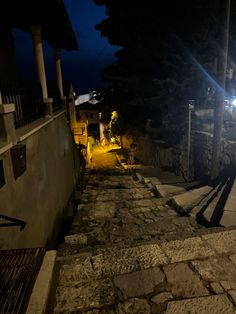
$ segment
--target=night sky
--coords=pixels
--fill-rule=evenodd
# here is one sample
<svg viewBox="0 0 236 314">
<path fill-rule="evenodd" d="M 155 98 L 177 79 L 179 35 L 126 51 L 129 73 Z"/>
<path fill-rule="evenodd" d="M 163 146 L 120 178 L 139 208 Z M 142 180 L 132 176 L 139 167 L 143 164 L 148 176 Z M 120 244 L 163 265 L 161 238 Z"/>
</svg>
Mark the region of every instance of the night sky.
<svg viewBox="0 0 236 314">
<path fill-rule="evenodd" d="M 64 3 L 66 7 L 75 33 L 79 44 L 79 51 L 62 51 L 62 62 L 63 78 L 71 80 L 77 94 L 82 94 L 107 85 L 107 83 L 102 81 L 100 73 L 101 69 L 107 65 L 115 62 L 114 52 L 117 50 L 117 47 L 113 47 L 108 43 L 107 38 L 101 38 L 99 31 L 95 31 L 95 25 L 99 23 L 105 16 L 104 7 L 96 6 L 92 0 L 65 0 Z M 13 32 L 14 39 L 16 44 L 16 52 L 18 71 L 20 75 L 23 79 L 36 79 L 36 73 L 33 48 L 31 36 L 16 29 Z M 53 57 L 51 48 L 44 42 L 44 53 L 47 78 L 50 79 L 55 79 L 55 71 Z"/>
</svg>

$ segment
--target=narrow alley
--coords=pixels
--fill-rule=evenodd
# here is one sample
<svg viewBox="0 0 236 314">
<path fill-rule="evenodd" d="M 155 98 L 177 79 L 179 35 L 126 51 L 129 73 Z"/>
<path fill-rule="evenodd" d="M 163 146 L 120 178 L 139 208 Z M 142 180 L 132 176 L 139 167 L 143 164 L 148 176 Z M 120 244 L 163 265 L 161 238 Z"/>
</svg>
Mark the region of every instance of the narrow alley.
<svg viewBox="0 0 236 314">
<path fill-rule="evenodd" d="M 234 245 L 236 238 L 236 231 L 219 228 L 208 229 L 196 223 L 195 218 L 191 216 L 187 217 L 180 216 L 168 202 L 169 196 L 159 198 L 149 180 L 134 172 L 128 173 L 118 163 L 114 149 L 97 147 L 93 155 L 93 168 L 84 176 L 87 184 L 85 189 L 70 231 L 59 248 L 56 262 L 58 271 L 57 276 L 57 287 L 55 295 L 54 313 L 86 313 L 90 314 L 107 313 L 113 314 L 152 313 L 236 313 L 233 301 L 236 301 L 236 287 L 233 278 L 236 278 L 236 250 Z"/>
</svg>

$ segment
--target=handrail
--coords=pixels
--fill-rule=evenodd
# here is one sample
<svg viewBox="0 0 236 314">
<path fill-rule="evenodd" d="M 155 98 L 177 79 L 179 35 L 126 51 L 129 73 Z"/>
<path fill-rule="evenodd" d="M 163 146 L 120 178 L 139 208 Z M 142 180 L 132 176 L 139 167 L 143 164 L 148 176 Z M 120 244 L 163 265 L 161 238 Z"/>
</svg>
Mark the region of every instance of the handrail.
<svg viewBox="0 0 236 314">
<path fill-rule="evenodd" d="M 29 81 L 7 82 L 0 81 L 0 85 L 1 93 L 2 103 L 15 103 L 15 111 L 14 115 L 15 119 L 15 127 L 18 128 L 28 124 L 44 116 L 44 107 L 41 89 L 39 82 Z"/>
<path fill-rule="evenodd" d="M 26 222 L 22 220 L 3 215 L 0 214 L 0 223 L 0 227 L 7 227 L 20 226 L 20 230 L 23 230 L 25 228 L 26 224 Z M 2 220 L 9 221 L 8 223 L 2 223 L 1 221 L 4 221 Z"/>
</svg>

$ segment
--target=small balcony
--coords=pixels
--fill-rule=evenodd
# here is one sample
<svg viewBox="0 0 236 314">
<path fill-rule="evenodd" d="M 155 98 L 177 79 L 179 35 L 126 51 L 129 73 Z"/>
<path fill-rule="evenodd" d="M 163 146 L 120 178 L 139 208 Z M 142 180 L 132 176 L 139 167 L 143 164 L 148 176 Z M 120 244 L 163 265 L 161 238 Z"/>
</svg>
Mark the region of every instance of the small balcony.
<svg viewBox="0 0 236 314">
<path fill-rule="evenodd" d="M 13 83 L 0 82 L 0 103 L 6 104 L 13 103 L 15 104 L 15 111 L 14 116 L 15 128 L 17 129 L 26 125 L 41 118 L 45 118 L 45 105 L 43 99 L 41 88 L 40 84 L 36 82 L 32 81 L 21 81 Z M 54 112 L 62 109 L 62 102 L 59 91 L 58 87 L 56 86 L 56 82 L 50 81 L 52 82 L 47 82 L 48 86 L 48 92 L 50 97 L 53 98 L 53 102 L 52 107 Z"/>
</svg>

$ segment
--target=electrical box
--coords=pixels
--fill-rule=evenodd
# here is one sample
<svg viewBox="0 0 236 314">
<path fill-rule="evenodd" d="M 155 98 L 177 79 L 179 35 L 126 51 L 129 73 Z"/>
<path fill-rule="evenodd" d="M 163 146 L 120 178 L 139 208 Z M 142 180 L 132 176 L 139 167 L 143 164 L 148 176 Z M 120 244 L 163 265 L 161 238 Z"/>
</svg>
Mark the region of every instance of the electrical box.
<svg viewBox="0 0 236 314">
<path fill-rule="evenodd" d="M 23 174 L 26 170 L 26 145 L 24 144 L 17 144 L 11 148 L 11 155 L 13 170 L 14 175 L 15 179 L 16 179 Z"/>
</svg>

